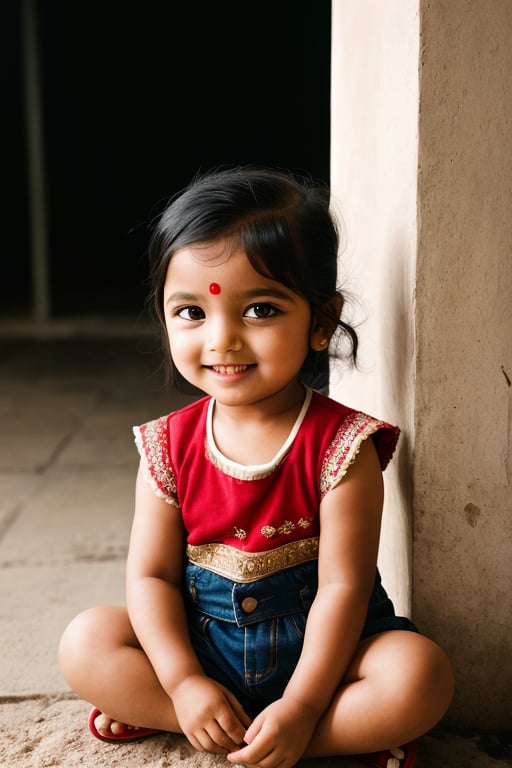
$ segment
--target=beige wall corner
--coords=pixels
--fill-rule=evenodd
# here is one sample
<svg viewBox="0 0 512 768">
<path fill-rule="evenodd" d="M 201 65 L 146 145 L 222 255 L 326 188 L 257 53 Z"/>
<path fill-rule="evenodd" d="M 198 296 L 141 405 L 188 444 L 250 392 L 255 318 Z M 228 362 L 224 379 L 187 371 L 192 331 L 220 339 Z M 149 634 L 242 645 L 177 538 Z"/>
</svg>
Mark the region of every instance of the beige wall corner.
<svg viewBox="0 0 512 768">
<path fill-rule="evenodd" d="M 511 488 L 512 260 L 512 4 L 507 0 L 487 2 L 421 2 L 421 39 L 418 212 L 420 220 L 417 261 L 417 352 L 416 431 L 414 474 L 414 613 L 420 623 L 433 621 L 435 633 L 456 663 L 457 693 L 451 715 L 454 721 L 492 728 L 510 728 L 512 721 L 512 665 L 510 661 L 512 618 L 512 500 Z"/>
<path fill-rule="evenodd" d="M 331 393 L 335 398 L 399 425 L 402 431 L 397 454 L 385 474 L 386 496 L 379 562 L 385 583 L 395 602 L 397 611 L 411 615 L 411 549 L 410 484 L 414 435 L 414 279 L 416 252 L 416 212 L 419 21 L 417 2 L 402 0 L 334 0 L 332 28 L 332 164 L 333 206 L 341 211 L 346 228 L 346 243 L 339 268 L 348 288 L 358 300 L 357 318 L 364 321 L 360 328 L 360 370 L 345 372 L 340 377 L 334 365 L 331 376 Z"/>
<path fill-rule="evenodd" d="M 512 721 L 512 667 L 509 663 L 512 620 L 512 496 L 511 492 L 512 436 L 512 85 L 512 4 L 507 0 L 479 3 L 468 0 L 387 0 L 333 0 L 332 177 L 335 206 L 340 206 L 346 222 L 347 246 L 340 262 L 349 287 L 362 299 L 366 320 L 360 329 L 363 371 L 333 377 L 332 396 L 400 424 L 403 430 L 402 444 L 385 482 L 387 495 L 380 560 L 383 573 L 399 610 L 411 609 L 415 622 L 447 650 L 456 668 L 457 692 L 447 721 L 482 728 L 509 728 Z"/>
</svg>

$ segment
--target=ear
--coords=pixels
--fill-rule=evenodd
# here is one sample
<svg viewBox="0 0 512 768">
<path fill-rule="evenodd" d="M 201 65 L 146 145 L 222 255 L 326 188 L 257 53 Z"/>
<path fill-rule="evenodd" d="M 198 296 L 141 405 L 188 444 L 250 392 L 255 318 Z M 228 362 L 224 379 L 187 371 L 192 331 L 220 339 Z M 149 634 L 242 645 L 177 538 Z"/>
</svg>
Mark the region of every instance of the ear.
<svg viewBox="0 0 512 768">
<path fill-rule="evenodd" d="M 341 294 L 337 293 L 326 302 L 316 309 L 313 319 L 310 335 L 310 346 L 312 350 L 319 352 L 328 348 L 329 342 L 338 325 L 344 303 Z"/>
<path fill-rule="evenodd" d="M 313 351 L 318 352 L 322 351 L 328 348 L 330 337 L 327 336 L 325 331 L 322 327 L 318 327 L 314 326 L 311 331 L 310 336 L 310 347 Z"/>
</svg>

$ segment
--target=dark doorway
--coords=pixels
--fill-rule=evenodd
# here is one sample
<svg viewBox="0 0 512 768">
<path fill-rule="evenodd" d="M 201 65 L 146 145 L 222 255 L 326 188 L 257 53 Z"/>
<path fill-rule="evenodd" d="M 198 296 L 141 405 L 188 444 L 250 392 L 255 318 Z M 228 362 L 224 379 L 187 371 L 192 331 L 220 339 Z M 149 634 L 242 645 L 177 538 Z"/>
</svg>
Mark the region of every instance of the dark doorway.
<svg viewBox="0 0 512 768">
<path fill-rule="evenodd" d="M 37 0 L 43 106 L 44 146 L 48 208 L 50 299 L 52 317 L 139 313 L 146 291 L 146 251 L 150 224 L 168 198 L 186 184 L 198 170 L 233 164 L 260 163 L 307 172 L 329 182 L 331 0 L 297 4 L 294 0 L 208 3 L 156 1 L 136 2 L 113 0 Z M 2 196 L 6 253 L 4 277 L 0 284 L 3 314 L 7 311 L 30 312 L 31 297 L 26 162 L 23 140 L 23 109 L 18 9 L 17 1 L 5 5 L 10 31 L 2 57 L 12 75 L 7 95 L 8 118 L 3 130 L 12 142 Z"/>
</svg>

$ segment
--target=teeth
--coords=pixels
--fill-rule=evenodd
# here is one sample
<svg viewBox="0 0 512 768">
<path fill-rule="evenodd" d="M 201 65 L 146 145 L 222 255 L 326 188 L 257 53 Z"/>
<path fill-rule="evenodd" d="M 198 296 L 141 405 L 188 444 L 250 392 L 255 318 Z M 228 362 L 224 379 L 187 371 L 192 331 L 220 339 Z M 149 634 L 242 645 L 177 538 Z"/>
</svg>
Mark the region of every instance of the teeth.
<svg viewBox="0 0 512 768">
<path fill-rule="evenodd" d="M 245 371 L 249 366 L 247 365 L 213 365 L 212 367 L 214 371 L 223 374 L 231 375 Z"/>
</svg>

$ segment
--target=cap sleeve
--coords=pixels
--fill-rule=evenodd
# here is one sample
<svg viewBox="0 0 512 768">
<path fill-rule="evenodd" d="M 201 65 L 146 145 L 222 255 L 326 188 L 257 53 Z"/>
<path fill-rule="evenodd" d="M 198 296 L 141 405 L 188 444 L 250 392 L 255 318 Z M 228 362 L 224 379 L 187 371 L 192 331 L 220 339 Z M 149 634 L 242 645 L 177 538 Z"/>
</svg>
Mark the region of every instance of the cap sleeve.
<svg viewBox="0 0 512 768">
<path fill-rule="evenodd" d="M 141 457 L 146 463 L 146 480 L 157 496 L 169 504 L 179 508 L 175 473 L 170 460 L 168 440 L 167 415 L 139 426 L 133 427 L 133 431 L 137 448 Z"/>
<path fill-rule="evenodd" d="M 386 468 L 395 450 L 400 433 L 399 428 L 360 412 L 354 411 L 343 422 L 325 453 L 322 465 L 320 483 L 321 497 L 338 484 L 345 475 L 351 465 L 355 460 L 364 440 L 371 436 L 376 448 L 382 471 Z"/>
</svg>

